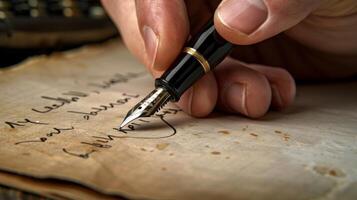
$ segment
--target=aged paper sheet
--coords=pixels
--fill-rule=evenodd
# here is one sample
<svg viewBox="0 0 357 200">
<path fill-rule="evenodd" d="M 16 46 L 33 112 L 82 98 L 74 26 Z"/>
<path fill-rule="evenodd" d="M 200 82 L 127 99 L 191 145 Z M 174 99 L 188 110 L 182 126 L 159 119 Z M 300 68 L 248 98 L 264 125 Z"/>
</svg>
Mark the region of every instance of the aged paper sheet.
<svg viewBox="0 0 357 200">
<path fill-rule="evenodd" d="M 43 180 L 39 181 L 38 179 L 26 176 L 18 175 L 12 173 L 0 172 L 0 177 L 1 183 L 11 187 L 14 187 L 26 191 L 39 193 L 42 196 L 48 197 L 52 199 L 74 199 L 97 200 L 99 199 L 104 200 L 112 200 L 117 199 L 115 200 L 121 199 L 121 197 L 115 196 L 111 196 L 100 193 L 70 182 L 54 180 Z"/>
<path fill-rule="evenodd" d="M 143 67 L 134 59 L 119 41 L 113 41 L 105 45 L 88 47 L 69 52 L 34 58 L 12 68 L 0 71 L 0 184 L 5 184 L 56 198 L 80 199 L 121 197 L 143 199 L 325 199 L 357 199 L 357 82 L 351 82 L 322 85 L 307 85 L 299 87 L 297 100 L 294 106 L 283 112 L 272 112 L 260 120 L 251 120 L 238 116 L 215 113 L 204 119 L 191 118 L 174 105 L 170 104 L 153 117 L 137 121 L 122 131 L 117 128 L 128 110 L 153 88 L 153 80 Z M 57 185 L 55 180 L 61 180 Z"/>
</svg>

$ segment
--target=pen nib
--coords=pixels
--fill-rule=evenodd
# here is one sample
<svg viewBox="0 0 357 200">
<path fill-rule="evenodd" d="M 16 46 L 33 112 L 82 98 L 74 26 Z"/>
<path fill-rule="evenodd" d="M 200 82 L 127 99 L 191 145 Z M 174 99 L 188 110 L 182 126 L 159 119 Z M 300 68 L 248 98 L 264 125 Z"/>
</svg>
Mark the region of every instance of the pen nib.
<svg viewBox="0 0 357 200">
<path fill-rule="evenodd" d="M 136 119 L 143 117 L 149 117 L 155 113 L 160 110 L 160 108 L 166 104 L 170 99 L 170 94 L 163 88 L 159 87 L 154 90 L 141 101 L 132 108 L 127 114 L 120 126 L 120 129 L 124 127 Z"/>
</svg>

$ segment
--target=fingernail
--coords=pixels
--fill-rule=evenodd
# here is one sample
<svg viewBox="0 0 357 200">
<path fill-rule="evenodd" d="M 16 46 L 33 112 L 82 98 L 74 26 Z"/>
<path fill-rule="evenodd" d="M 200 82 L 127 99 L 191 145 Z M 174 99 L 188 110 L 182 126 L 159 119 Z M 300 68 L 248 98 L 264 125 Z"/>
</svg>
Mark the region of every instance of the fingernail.
<svg viewBox="0 0 357 200">
<path fill-rule="evenodd" d="M 223 23 L 228 27 L 235 30 L 248 35 L 252 33 L 260 27 L 264 23 L 267 18 L 268 13 L 267 8 L 263 0 L 227 0 L 222 3 L 218 9 L 218 15 Z"/>
<path fill-rule="evenodd" d="M 158 37 L 155 33 L 151 27 L 145 25 L 142 30 L 143 34 L 143 38 L 144 40 L 146 53 L 148 58 L 150 62 L 150 68 L 154 68 L 155 64 L 155 61 L 158 47 L 159 41 Z"/>
<path fill-rule="evenodd" d="M 230 108 L 233 111 L 241 113 L 248 116 L 248 111 L 246 105 L 246 87 L 242 84 L 236 83 L 231 84 L 233 85 L 228 86 L 226 90 L 225 89 L 225 94 L 224 94 L 226 106 Z"/>
<path fill-rule="evenodd" d="M 275 109 L 279 109 L 283 108 L 283 102 L 279 91 L 276 85 L 273 84 L 271 85 L 273 98 L 272 99 L 272 104 Z"/>
</svg>

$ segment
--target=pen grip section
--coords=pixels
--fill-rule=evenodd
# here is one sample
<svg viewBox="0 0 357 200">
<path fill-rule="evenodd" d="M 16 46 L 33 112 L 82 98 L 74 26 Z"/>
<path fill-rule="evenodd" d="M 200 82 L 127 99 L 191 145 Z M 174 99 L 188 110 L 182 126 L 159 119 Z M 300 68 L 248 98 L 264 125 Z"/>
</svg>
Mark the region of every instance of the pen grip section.
<svg viewBox="0 0 357 200">
<path fill-rule="evenodd" d="M 181 95 L 200 78 L 205 74 L 205 72 L 199 61 L 193 56 L 189 54 L 185 53 L 181 53 L 181 54 L 169 70 L 166 71 L 160 78 L 156 79 L 155 83 L 156 87 L 162 87 L 166 89 L 172 96 L 174 101 L 178 101 Z"/>
<path fill-rule="evenodd" d="M 233 46 L 233 45 L 222 38 L 215 29 L 213 22 L 211 21 L 205 25 L 202 30 L 197 36 L 192 38 L 184 49 L 183 52 L 170 67 L 160 78 L 156 80 L 156 86 L 164 87 L 171 95 L 175 101 L 179 100 L 181 95 L 199 79 L 206 73 L 215 68 L 230 52 Z"/>
</svg>

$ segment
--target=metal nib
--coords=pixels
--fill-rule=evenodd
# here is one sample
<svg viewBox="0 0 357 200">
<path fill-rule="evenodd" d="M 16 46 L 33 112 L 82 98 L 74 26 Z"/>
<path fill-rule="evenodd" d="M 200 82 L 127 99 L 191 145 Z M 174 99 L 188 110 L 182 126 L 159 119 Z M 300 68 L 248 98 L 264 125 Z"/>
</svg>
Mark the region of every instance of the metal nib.
<svg viewBox="0 0 357 200">
<path fill-rule="evenodd" d="M 159 87 L 154 90 L 141 101 L 132 108 L 127 114 L 120 126 L 120 128 L 122 128 L 134 120 L 141 117 L 149 117 L 155 113 L 160 110 L 160 108 L 166 104 L 170 99 L 170 94 L 163 88 Z"/>
</svg>

